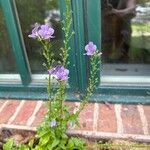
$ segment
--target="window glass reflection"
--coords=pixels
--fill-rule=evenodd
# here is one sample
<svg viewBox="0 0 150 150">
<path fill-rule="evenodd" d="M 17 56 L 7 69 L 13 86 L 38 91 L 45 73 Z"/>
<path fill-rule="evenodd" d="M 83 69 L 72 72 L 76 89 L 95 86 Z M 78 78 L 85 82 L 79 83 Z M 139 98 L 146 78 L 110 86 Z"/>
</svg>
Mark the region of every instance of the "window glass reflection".
<svg viewBox="0 0 150 150">
<path fill-rule="evenodd" d="M 51 40 L 52 45 L 51 50 L 54 51 L 55 56 L 54 56 L 56 60 L 61 61 L 59 55 L 58 56 L 59 52 L 61 46 L 62 48 L 62 35 L 61 31 L 60 14 L 58 3 L 60 1 L 56 0 L 22 0 L 15 0 L 19 17 L 20 22 L 24 39 L 26 49 L 29 60 L 30 65 L 32 73 L 35 74 L 39 73 L 39 74 L 43 73 L 41 74 L 45 73 L 45 69 L 42 65 L 43 61 L 44 62 L 42 54 L 42 49 L 41 44 L 36 41 L 36 40 L 28 38 L 28 36 L 31 32 L 31 29 L 34 25 L 37 22 L 41 24 L 47 23 L 55 29 L 55 33 L 54 34 L 55 38 Z"/>
<path fill-rule="evenodd" d="M 15 61 L 12 54 L 12 50 L 11 46 L 7 32 L 7 31 L 4 18 L 1 7 L 0 10 L 0 19 L 1 17 L 0 22 L 0 74 L 3 74 L 16 73 L 16 70 Z"/>
<path fill-rule="evenodd" d="M 103 57 L 102 55 L 103 63 L 103 68 L 102 75 L 125 76 L 150 76 L 150 2 L 147 0 L 105 0 L 101 1 L 102 9 L 102 47 Z"/>
</svg>

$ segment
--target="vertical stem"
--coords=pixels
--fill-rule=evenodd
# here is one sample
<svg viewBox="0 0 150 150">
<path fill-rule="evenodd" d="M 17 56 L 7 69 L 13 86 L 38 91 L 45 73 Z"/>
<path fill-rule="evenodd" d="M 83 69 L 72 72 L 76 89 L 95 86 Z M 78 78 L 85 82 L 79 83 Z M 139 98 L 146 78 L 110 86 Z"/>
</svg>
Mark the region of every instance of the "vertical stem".
<svg viewBox="0 0 150 150">
<path fill-rule="evenodd" d="M 50 69 L 52 64 L 52 59 L 50 51 L 49 53 L 50 46 L 49 42 L 45 42 L 45 45 L 43 42 L 42 45 L 44 46 L 44 50 L 43 54 L 46 60 L 46 68 L 49 69 Z M 48 80 L 47 91 L 48 95 L 49 105 L 49 111 L 51 114 L 51 88 L 52 90 L 51 83 L 51 77 L 49 73 Z"/>
<path fill-rule="evenodd" d="M 63 115 L 64 109 L 63 108 L 63 104 L 65 100 L 65 86 L 66 88 L 65 83 L 64 81 L 59 81 L 60 91 L 59 103 L 60 109 L 60 115 L 61 129 L 63 125 L 63 116 L 64 114 Z M 62 130 L 61 130 L 62 132 L 64 131 Z"/>
<path fill-rule="evenodd" d="M 73 34 L 74 33 L 70 33 L 71 26 L 72 22 L 71 10 L 70 5 L 71 7 L 71 1 L 69 0 L 65 0 L 66 7 L 66 11 L 64 15 L 65 20 L 64 21 L 63 25 L 64 37 L 64 47 L 62 53 L 63 51 L 63 66 L 66 66 L 67 64 L 68 54 L 69 48 L 70 50 L 69 45 L 69 41 L 71 38 Z"/>
<path fill-rule="evenodd" d="M 86 105 L 88 102 L 88 98 L 93 94 L 94 90 L 95 89 L 98 82 L 98 80 L 96 76 L 97 76 L 97 73 L 98 69 L 97 69 L 99 65 L 99 60 L 98 62 L 99 57 L 98 56 L 98 52 L 96 52 L 96 54 L 92 56 L 91 55 L 90 62 L 91 66 L 90 75 L 88 86 L 86 90 L 86 94 L 84 96 L 81 104 L 77 112 L 76 111 L 76 115 L 77 117 Z"/>
<path fill-rule="evenodd" d="M 61 113 L 61 118 L 63 115 L 63 103 L 65 99 L 65 83 L 62 81 L 60 81 L 60 89 L 61 87 L 60 92 L 60 99 L 61 97 L 60 101 L 60 105 Z"/>
<path fill-rule="evenodd" d="M 51 76 L 49 74 L 48 83 L 48 90 L 47 88 L 49 102 L 49 111 L 51 114 Z"/>
</svg>

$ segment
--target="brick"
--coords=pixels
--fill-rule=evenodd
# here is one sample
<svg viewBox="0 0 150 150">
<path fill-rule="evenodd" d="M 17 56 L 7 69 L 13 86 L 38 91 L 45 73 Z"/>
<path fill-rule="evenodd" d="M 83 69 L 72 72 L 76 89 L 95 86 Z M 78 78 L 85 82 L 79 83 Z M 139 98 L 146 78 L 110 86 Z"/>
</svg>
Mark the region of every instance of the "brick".
<svg viewBox="0 0 150 150">
<path fill-rule="evenodd" d="M 75 103 L 73 102 L 65 102 L 66 105 L 69 106 L 69 111 L 72 112 L 73 112 L 76 107 Z"/>
<path fill-rule="evenodd" d="M 43 118 L 47 111 L 47 109 L 45 105 L 44 103 L 37 113 L 34 121 L 32 125 L 34 127 L 38 126 L 42 121 Z"/>
<path fill-rule="evenodd" d="M 79 116 L 79 120 L 81 127 L 82 128 L 75 128 L 78 130 L 87 130 L 91 131 L 93 130 L 94 114 L 94 108 L 98 108 L 98 114 L 95 116 L 98 116 L 98 120 L 96 121 L 97 125 L 96 127 L 97 131 L 102 132 L 117 132 L 117 125 L 116 116 L 114 108 L 114 105 L 110 104 L 98 104 L 98 107 L 93 107 L 96 105 L 93 103 L 89 103 L 81 113 Z M 137 105 L 123 105 L 121 111 L 122 122 L 123 122 L 124 133 L 129 134 L 143 134 L 143 130 L 141 120 L 138 109 L 137 110 Z M 25 103 L 12 124 L 22 125 L 26 125 L 27 120 L 28 120 L 33 113 L 37 103 L 37 101 L 25 101 Z M 20 103 L 20 101 L 9 100 L 8 102 L 0 113 L 0 124 L 5 123 L 6 124 L 12 115 L 13 115 Z M 44 115 L 47 111 L 47 107 L 43 104 L 42 106 L 36 114 L 36 117 L 32 125 L 32 126 L 36 127 L 41 122 Z M 150 132 L 150 106 L 146 105 L 142 107 L 144 108 L 144 113 L 148 123 L 149 127 L 149 134 Z M 66 102 L 67 105 L 70 106 L 70 112 L 73 112 L 76 107 L 76 103 L 72 102 Z M 6 101 L 0 101 L 0 106 L 1 108 L 2 104 Z"/>
<path fill-rule="evenodd" d="M 0 108 L 5 101 L 1 100 L 0 101 Z"/>
<path fill-rule="evenodd" d="M 47 109 L 45 105 L 45 103 L 40 109 L 36 115 L 36 119 L 34 121 L 32 125 L 34 127 L 38 126 L 42 121 L 43 118 L 47 111 Z M 75 103 L 71 102 L 65 102 L 66 105 L 70 107 L 69 111 L 72 112 L 73 112 L 75 107 Z"/>
<path fill-rule="evenodd" d="M 123 127 L 124 133 L 131 134 L 143 134 L 142 128 L 142 124 L 140 118 L 139 111 L 138 113 L 137 106 L 135 105 L 123 105 L 122 107 L 121 118 L 122 116 Z"/>
<path fill-rule="evenodd" d="M 0 101 L 0 112 L 2 107 L 2 106 L 5 101 L 1 100 Z"/>
<path fill-rule="evenodd" d="M 9 101 L 0 114 L 0 124 L 4 123 L 8 123 L 7 122 L 9 119 L 14 113 L 16 109 L 20 102 L 21 101 Z"/>
<path fill-rule="evenodd" d="M 145 114 L 148 124 L 148 130 L 150 134 L 150 105 L 145 105 L 144 107 L 143 105 L 144 113 Z"/>
<path fill-rule="evenodd" d="M 80 123 L 80 128 L 76 128 L 82 130 L 89 130 L 89 131 L 93 130 L 93 120 L 94 112 L 93 114 L 94 110 L 94 104 L 90 103 L 92 104 L 89 103 L 81 112 L 78 119 Z"/>
<path fill-rule="evenodd" d="M 103 132 L 116 132 L 117 130 L 117 125 L 115 113 L 114 106 L 115 105 L 109 104 L 109 106 L 105 104 L 99 104 L 99 111 L 98 126 L 98 131 Z"/>
<path fill-rule="evenodd" d="M 26 123 L 29 118 L 32 114 L 35 108 L 37 102 L 35 101 L 26 101 L 22 108 L 15 119 L 12 124 L 19 125 L 26 125 Z"/>
</svg>

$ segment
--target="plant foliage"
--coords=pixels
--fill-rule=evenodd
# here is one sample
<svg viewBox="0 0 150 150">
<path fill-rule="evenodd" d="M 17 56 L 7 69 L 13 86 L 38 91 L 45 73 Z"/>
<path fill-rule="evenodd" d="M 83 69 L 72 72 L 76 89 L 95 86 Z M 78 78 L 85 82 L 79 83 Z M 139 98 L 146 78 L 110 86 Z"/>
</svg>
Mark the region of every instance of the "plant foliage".
<svg viewBox="0 0 150 150">
<path fill-rule="evenodd" d="M 60 57 L 62 58 L 62 62 L 56 62 L 54 59 L 54 54 L 51 48 L 51 39 L 55 37 L 54 34 L 54 29 L 47 24 L 41 25 L 36 23 L 29 37 L 35 39 L 42 44 L 43 48 L 43 56 L 45 59 L 43 65 L 48 72 L 47 84 L 48 102 L 48 111 L 45 116 L 44 120 L 41 124 L 37 129 L 37 133 L 38 143 L 34 144 L 35 142 L 33 138 L 28 145 L 21 145 L 17 144 L 12 140 L 8 140 L 6 144 L 4 144 L 3 149 L 6 150 L 86 150 L 87 148 L 84 140 L 77 137 L 69 137 L 66 132 L 69 126 L 74 125 L 79 125 L 78 121 L 78 117 L 80 113 L 84 108 L 88 102 L 89 97 L 91 96 L 95 88 L 98 81 L 96 77 L 99 65 L 100 55 L 98 51 L 96 46 L 93 42 L 89 42 L 85 47 L 86 52 L 85 57 L 90 57 L 91 69 L 90 73 L 89 84 L 85 93 L 82 97 L 81 104 L 77 111 L 71 113 L 69 106 L 64 103 L 66 98 L 66 94 L 67 80 L 69 77 L 69 70 L 67 69 L 68 63 L 68 55 L 70 50 L 69 43 L 70 39 L 74 36 L 74 32 L 71 31 L 72 19 L 71 3 L 70 0 L 65 0 L 66 12 L 65 10 L 64 17 L 65 18 L 62 22 L 62 29 L 64 33 L 64 37 L 63 46 L 60 50 Z M 51 81 L 54 77 L 57 85 L 54 86 Z"/>
</svg>

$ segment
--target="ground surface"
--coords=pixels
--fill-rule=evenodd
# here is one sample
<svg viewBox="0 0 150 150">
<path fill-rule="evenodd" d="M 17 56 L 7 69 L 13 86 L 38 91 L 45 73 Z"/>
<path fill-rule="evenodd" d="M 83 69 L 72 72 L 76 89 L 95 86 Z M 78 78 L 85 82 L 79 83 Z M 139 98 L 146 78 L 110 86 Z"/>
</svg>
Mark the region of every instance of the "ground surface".
<svg viewBox="0 0 150 150">
<path fill-rule="evenodd" d="M 93 136 L 105 138 L 113 138 L 117 137 L 129 139 L 129 138 L 133 138 L 137 140 L 150 141 L 150 105 L 132 105 L 110 104 L 106 104 L 90 103 L 81 113 L 79 117 L 81 128 L 70 129 L 71 132 L 82 133 L 89 136 Z M 28 129 L 34 129 L 42 121 L 43 115 L 47 112 L 44 102 L 40 101 L 33 101 L 19 100 L 21 101 L 13 100 L 0 100 L 0 128 L 7 127 L 7 128 Z M 66 103 L 71 106 L 74 112 L 81 103 L 68 102 Z"/>
</svg>

